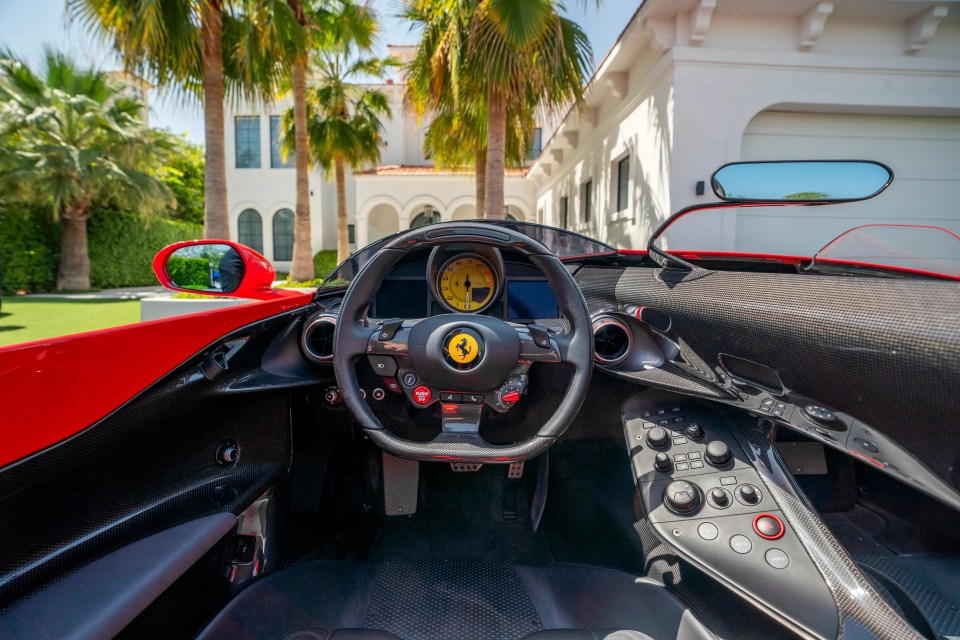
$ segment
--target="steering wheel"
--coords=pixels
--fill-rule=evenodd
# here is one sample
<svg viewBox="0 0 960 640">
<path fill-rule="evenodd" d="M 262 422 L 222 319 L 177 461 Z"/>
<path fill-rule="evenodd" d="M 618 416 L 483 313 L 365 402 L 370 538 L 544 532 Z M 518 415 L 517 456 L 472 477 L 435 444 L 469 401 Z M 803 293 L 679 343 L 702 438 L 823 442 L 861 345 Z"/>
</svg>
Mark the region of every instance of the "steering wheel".
<svg viewBox="0 0 960 640">
<path fill-rule="evenodd" d="M 333 367 L 344 401 L 367 436 L 385 452 L 408 459 L 507 463 L 532 458 L 546 450 L 571 424 L 586 397 L 593 368 L 593 344 L 589 311 L 579 287 L 560 260 L 538 241 L 510 229 L 477 223 L 444 223 L 411 230 L 380 250 L 356 275 L 342 301 L 334 339 Z M 370 302 L 383 278 L 399 260 L 412 250 L 459 242 L 483 244 L 524 254 L 545 274 L 571 330 L 559 335 L 538 326 L 513 324 L 488 316 L 452 313 L 412 321 L 386 320 L 374 328 L 366 317 Z M 568 363 L 573 368 L 572 380 L 551 417 L 530 438 L 508 445 L 489 444 L 478 432 L 485 405 L 503 413 L 519 400 L 532 362 Z M 356 377 L 355 362 L 362 356 L 393 359 L 399 388 L 415 407 L 426 408 L 440 402 L 442 430 L 432 441 L 419 443 L 388 432 L 367 404 Z"/>
</svg>

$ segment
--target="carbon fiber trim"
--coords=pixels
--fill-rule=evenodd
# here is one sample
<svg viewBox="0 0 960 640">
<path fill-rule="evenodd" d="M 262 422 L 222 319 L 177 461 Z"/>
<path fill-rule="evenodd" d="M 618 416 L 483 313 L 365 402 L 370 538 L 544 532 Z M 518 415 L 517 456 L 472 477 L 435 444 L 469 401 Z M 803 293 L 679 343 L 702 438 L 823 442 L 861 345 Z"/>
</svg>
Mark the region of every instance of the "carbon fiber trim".
<svg viewBox="0 0 960 640">
<path fill-rule="evenodd" d="M 766 488 L 777 503 L 800 541 L 821 573 L 836 602 L 840 615 L 840 637 L 846 640 L 864 638 L 889 638 L 922 640 L 922 636 L 901 617 L 873 587 L 869 579 L 862 574 L 845 550 L 829 531 L 790 474 L 774 446 L 774 427 L 770 421 L 759 419 L 753 420 L 738 412 L 721 410 L 725 420 L 749 457 L 754 461 L 754 466 Z"/>
<path fill-rule="evenodd" d="M 419 462 L 398 458 L 382 452 L 384 513 L 388 516 L 402 516 L 414 514 L 417 509 L 419 481 Z"/>
<path fill-rule="evenodd" d="M 851 416 L 892 438 L 953 487 L 960 487 L 960 440 L 945 438 L 943 416 L 960 415 L 960 398 L 954 390 L 960 375 L 960 358 L 956 357 L 960 334 L 960 300 L 956 283 L 931 280 L 898 280 L 877 278 L 697 270 L 693 272 L 666 269 L 582 267 L 576 275 L 593 312 L 635 304 L 650 306 L 670 315 L 684 357 L 692 367 L 686 372 L 710 386 L 720 368 L 718 354 L 726 353 L 771 367 L 780 377 L 789 394 L 809 398 Z M 639 372 L 636 381 L 645 382 L 646 372 Z M 690 392 L 676 381 L 675 391 Z"/>
<path fill-rule="evenodd" d="M 874 555 L 861 555 L 856 558 L 858 562 L 878 572 L 896 584 L 913 599 L 917 606 L 926 616 L 934 630 L 940 637 L 955 637 L 960 635 L 960 612 L 955 603 L 960 594 L 953 593 L 954 603 L 942 597 L 944 593 L 950 594 L 951 584 L 949 580 L 937 580 L 944 575 L 931 575 L 930 566 L 944 567 L 944 573 L 948 575 L 956 575 L 955 571 L 960 564 L 955 557 L 934 557 L 920 558 Z"/>
<path fill-rule="evenodd" d="M 665 390 L 678 391 L 688 394 L 711 399 L 728 399 L 729 397 L 722 389 L 694 378 L 672 363 L 665 363 L 661 368 L 638 371 L 617 371 L 597 366 L 597 370 L 613 376 L 639 383 L 648 386 Z"/>
<path fill-rule="evenodd" d="M 368 628 L 389 630 L 402 638 L 417 638 L 423 640 L 446 640 L 453 637 L 468 640 L 486 640 L 490 638 L 522 638 L 528 634 L 544 628 L 538 613 L 513 569 L 507 565 L 477 562 L 450 561 L 446 562 L 386 562 L 379 566 L 371 600 L 363 625 Z"/>
</svg>

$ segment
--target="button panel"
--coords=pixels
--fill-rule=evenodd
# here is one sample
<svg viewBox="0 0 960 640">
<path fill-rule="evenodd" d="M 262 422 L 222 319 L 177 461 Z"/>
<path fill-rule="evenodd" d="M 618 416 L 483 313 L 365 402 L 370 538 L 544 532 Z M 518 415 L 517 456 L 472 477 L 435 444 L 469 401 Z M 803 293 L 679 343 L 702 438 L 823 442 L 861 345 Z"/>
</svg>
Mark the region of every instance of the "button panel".
<svg viewBox="0 0 960 640">
<path fill-rule="evenodd" d="M 714 408 L 693 400 L 676 401 L 649 391 L 635 395 L 626 402 L 622 411 L 625 434 L 638 490 L 649 521 L 662 539 L 680 554 L 763 605 L 801 626 L 808 626 L 813 636 L 836 637 L 836 604 L 821 575 L 785 519 L 742 447 Z M 648 435 L 653 428 L 669 432 L 668 443 L 655 449 L 648 444 Z M 776 400 L 766 403 L 771 416 L 777 411 L 789 411 L 789 407 L 779 408 Z M 697 439 L 689 438 L 687 428 L 695 423 Z M 821 615 L 810 616 L 812 610 Z"/>
<path fill-rule="evenodd" d="M 625 426 L 632 452 L 632 461 L 635 475 L 642 480 L 652 480 L 669 476 L 684 477 L 713 472 L 719 469 L 732 471 L 749 468 L 747 459 L 736 441 L 728 431 L 705 431 L 704 419 L 717 420 L 708 410 L 697 405 L 671 403 L 666 405 L 631 415 L 625 414 Z M 669 469 L 659 470 L 654 463 L 658 452 L 665 452 L 674 463 Z M 729 450 L 730 460 L 719 465 L 711 463 L 711 457 L 707 455 L 708 449 L 721 454 L 719 459 L 715 455 L 712 460 L 723 459 L 723 449 Z M 697 439 L 689 437 L 690 430 L 695 424 Z"/>
</svg>

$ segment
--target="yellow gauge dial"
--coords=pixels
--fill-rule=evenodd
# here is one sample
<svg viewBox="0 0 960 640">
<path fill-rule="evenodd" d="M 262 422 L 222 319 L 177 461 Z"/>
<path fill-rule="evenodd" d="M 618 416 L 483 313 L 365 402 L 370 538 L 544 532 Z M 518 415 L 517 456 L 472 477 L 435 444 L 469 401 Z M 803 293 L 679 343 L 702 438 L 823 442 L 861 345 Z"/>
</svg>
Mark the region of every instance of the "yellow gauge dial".
<svg viewBox="0 0 960 640">
<path fill-rule="evenodd" d="M 473 254 L 462 254 L 449 259 L 440 269 L 437 282 L 438 295 L 445 305 L 454 311 L 467 312 L 476 312 L 485 309 L 493 300 L 496 288 L 496 277 L 492 268 L 486 260 Z"/>
</svg>

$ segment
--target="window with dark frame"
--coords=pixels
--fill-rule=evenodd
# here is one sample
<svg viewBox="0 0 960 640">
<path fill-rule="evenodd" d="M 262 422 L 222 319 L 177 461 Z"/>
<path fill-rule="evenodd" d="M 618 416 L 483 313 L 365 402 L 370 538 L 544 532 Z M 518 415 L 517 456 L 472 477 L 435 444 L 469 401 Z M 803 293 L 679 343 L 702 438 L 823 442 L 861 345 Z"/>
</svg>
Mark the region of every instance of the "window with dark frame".
<svg viewBox="0 0 960 640">
<path fill-rule="evenodd" d="M 236 168 L 261 168 L 260 137 L 260 116 L 235 116 Z"/>
<path fill-rule="evenodd" d="M 271 168 L 291 168 L 295 167 L 295 154 L 291 151 L 288 155 L 286 161 L 283 160 L 281 133 L 281 116 L 270 116 L 270 132 L 271 154 Z"/>
<path fill-rule="evenodd" d="M 542 128 L 538 127 L 534 129 L 534 131 L 530 155 L 530 159 L 535 159 L 542 153 Z"/>
<path fill-rule="evenodd" d="M 348 224 L 348 243 L 352 244 L 356 244 L 355 229 L 355 224 Z"/>
<path fill-rule="evenodd" d="M 569 200 L 567 196 L 563 196 L 560 200 L 560 227 L 566 229 L 568 226 L 568 210 Z"/>
<path fill-rule="evenodd" d="M 591 221 L 593 188 L 592 179 L 583 183 L 581 195 L 581 205 L 582 221 L 585 225 Z"/>
<path fill-rule="evenodd" d="M 617 167 L 617 184 L 616 207 L 616 211 L 625 211 L 628 207 L 630 159 L 628 155 L 619 161 Z"/>
<path fill-rule="evenodd" d="M 255 209 L 246 209 L 238 216 L 238 239 L 239 243 L 249 247 L 262 254 L 263 248 L 262 217 Z"/>
<path fill-rule="evenodd" d="M 273 230 L 273 261 L 287 261 L 292 260 L 294 240 L 294 212 L 288 208 L 284 208 L 279 210 L 274 214 L 272 222 Z"/>
</svg>

